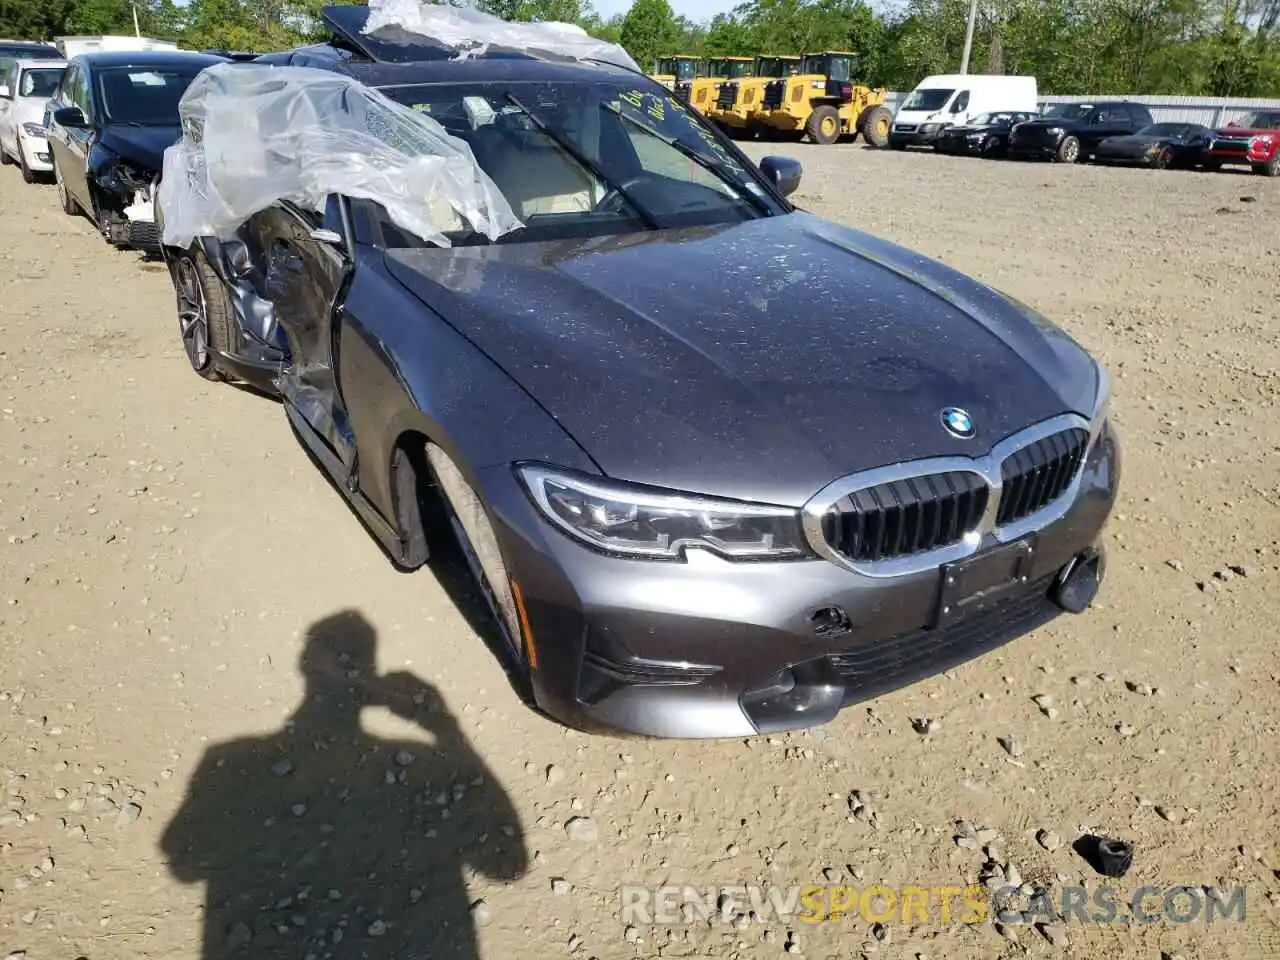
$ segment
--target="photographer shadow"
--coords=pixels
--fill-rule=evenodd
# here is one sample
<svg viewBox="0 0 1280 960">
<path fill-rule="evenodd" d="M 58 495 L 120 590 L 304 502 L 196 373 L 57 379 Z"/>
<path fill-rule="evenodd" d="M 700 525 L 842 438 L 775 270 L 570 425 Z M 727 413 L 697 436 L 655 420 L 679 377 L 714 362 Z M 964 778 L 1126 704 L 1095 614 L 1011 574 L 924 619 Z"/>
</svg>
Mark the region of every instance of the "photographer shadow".
<svg viewBox="0 0 1280 960">
<path fill-rule="evenodd" d="M 517 815 L 507 795 L 471 747 L 433 687 L 409 673 L 376 675 L 376 631 L 358 612 L 345 611 L 311 625 L 299 665 L 306 682 L 305 697 L 282 731 L 214 746 L 204 756 L 181 809 L 167 827 L 161 845 L 171 871 L 180 882 L 206 885 L 202 960 L 245 957 L 297 960 L 310 956 L 478 958 L 475 902 L 466 889 L 465 874 L 473 872 L 491 881 L 512 881 L 523 875 L 528 863 Z M 373 737 L 361 728 L 360 711 L 381 706 L 430 733 L 434 743 Z"/>
</svg>

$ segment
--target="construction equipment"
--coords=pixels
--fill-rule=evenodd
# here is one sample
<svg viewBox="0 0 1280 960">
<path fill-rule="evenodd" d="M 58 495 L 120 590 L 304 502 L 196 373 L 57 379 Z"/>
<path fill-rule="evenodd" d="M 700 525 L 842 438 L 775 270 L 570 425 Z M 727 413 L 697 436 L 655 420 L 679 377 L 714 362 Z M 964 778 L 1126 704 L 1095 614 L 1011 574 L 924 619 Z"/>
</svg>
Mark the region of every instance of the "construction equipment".
<svg viewBox="0 0 1280 960">
<path fill-rule="evenodd" d="M 707 114 L 715 101 L 720 84 L 725 81 L 750 76 L 754 65 L 754 57 L 730 57 L 712 58 L 708 61 L 705 75 L 697 76 L 691 80 L 676 83 L 676 92 L 691 106 L 700 113 Z"/>
<path fill-rule="evenodd" d="M 868 143 L 878 146 L 887 145 L 892 113 L 885 105 L 885 90 L 871 88 L 854 82 L 853 75 L 857 57 L 841 50 L 805 55 L 799 74 L 768 82 L 764 90 L 763 108 L 756 118 L 768 131 L 781 135 L 803 133 L 814 143 L 830 145 L 842 137 L 856 137 L 860 132 Z"/>
<path fill-rule="evenodd" d="M 705 67 L 701 58 L 693 55 L 675 55 L 659 58 L 656 62 L 654 72 L 649 77 L 670 90 L 674 91 L 678 83 L 690 81 L 700 74 Z"/>
<path fill-rule="evenodd" d="M 774 78 L 788 77 L 799 73 L 804 59 L 797 55 L 762 55 L 756 57 L 751 75 L 734 80 L 727 80 L 720 83 L 715 101 L 706 113 L 709 118 L 716 122 L 730 135 L 736 138 L 755 136 L 759 128 L 754 116 L 762 106 L 765 86 Z"/>
</svg>

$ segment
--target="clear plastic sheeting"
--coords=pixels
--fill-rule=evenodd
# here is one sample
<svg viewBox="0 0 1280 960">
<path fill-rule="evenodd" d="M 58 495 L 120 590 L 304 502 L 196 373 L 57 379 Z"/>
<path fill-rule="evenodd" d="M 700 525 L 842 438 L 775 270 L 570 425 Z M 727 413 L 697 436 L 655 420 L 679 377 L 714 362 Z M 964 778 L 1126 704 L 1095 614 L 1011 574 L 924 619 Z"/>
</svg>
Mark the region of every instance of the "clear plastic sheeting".
<svg viewBox="0 0 1280 960">
<path fill-rule="evenodd" d="M 493 240 L 521 225 L 504 196 L 477 163 L 469 146 L 429 117 L 393 101 L 349 77 L 310 68 L 227 63 L 208 68 L 197 76 L 179 103 L 183 137 L 166 150 L 158 196 L 165 244 L 186 248 L 198 237 L 228 238 L 253 215 L 284 199 L 321 213 L 331 193 L 381 203 L 395 225 L 430 242 L 449 246 L 448 232 L 478 232 Z"/>
<path fill-rule="evenodd" d="M 368 17 L 363 32 L 371 35 L 390 26 L 431 39 L 458 51 L 460 58 L 482 55 L 493 47 L 578 60 L 598 60 L 639 71 L 639 66 L 621 46 L 592 37 L 578 25 L 560 22 L 510 22 L 470 7 L 458 7 L 419 0 L 370 0 Z"/>
</svg>

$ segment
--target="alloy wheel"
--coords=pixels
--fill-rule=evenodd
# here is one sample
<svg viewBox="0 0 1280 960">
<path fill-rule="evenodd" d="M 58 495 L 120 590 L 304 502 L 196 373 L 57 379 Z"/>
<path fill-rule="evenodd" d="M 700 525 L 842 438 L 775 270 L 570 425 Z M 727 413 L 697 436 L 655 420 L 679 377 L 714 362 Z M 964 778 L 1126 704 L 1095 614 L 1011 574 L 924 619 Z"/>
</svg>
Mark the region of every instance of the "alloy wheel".
<svg viewBox="0 0 1280 960">
<path fill-rule="evenodd" d="M 184 348 L 193 369 L 197 372 L 203 372 L 211 361 L 209 348 L 207 306 L 203 289 L 194 263 L 190 257 L 183 256 L 176 261 L 175 273 L 179 326 Z"/>
</svg>

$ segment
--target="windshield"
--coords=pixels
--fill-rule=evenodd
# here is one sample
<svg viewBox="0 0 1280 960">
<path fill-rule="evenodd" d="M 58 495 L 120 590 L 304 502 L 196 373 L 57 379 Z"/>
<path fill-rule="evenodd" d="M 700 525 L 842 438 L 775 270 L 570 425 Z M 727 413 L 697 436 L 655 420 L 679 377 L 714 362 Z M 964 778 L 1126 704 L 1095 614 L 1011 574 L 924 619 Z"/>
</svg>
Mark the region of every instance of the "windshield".
<svg viewBox="0 0 1280 960">
<path fill-rule="evenodd" d="M 913 91 L 903 104 L 902 109 L 931 112 L 941 110 L 946 104 L 954 93 L 954 89 L 928 88 L 922 88 Z"/>
<path fill-rule="evenodd" d="M 102 70 L 98 76 L 98 89 L 102 104 L 105 122 L 149 126 L 179 126 L 178 101 L 200 70 L 187 67 L 113 67 Z"/>
<path fill-rule="evenodd" d="M 693 79 L 697 72 L 697 62 L 690 60 L 677 60 L 675 66 L 676 66 L 675 75 L 679 81 L 685 81 Z"/>
<path fill-rule="evenodd" d="M 972 122 L 973 125 L 1008 125 L 1026 118 L 1031 115 L 1014 112 L 990 112 L 978 115 Z"/>
<path fill-rule="evenodd" d="M 1257 129 L 1280 129 L 1280 111 L 1258 111 L 1249 114 L 1242 118 L 1238 125 L 1243 127 Z"/>
<path fill-rule="evenodd" d="M 726 71 L 724 75 L 731 79 L 736 79 L 749 76 L 753 65 L 751 61 L 728 61 L 726 64 Z"/>
<path fill-rule="evenodd" d="M 764 78 L 773 78 L 796 75 L 800 71 L 801 61 L 774 57 L 761 57 L 759 61 L 757 76 Z"/>
<path fill-rule="evenodd" d="M 619 233 L 647 229 L 733 222 L 781 212 L 752 174 L 732 155 L 726 145 L 671 94 L 622 83 L 563 83 L 525 82 L 464 85 L 418 85 L 380 89 L 391 99 L 430 116 L 469 145 L 479 165 L 495 183 L 526 228 L 510 236 L 512 240 Z"/>
<path fill-rule="evenodd" d="M 849 57 L 822 55 L 806 57 L 802 69 L 802 73 L 807 74 L 825 76 L 837 81 L 849 81 L 851 77 L 851 66 Z"/>
<path fill-rule="evenodd" d="M 1094 109 L 1094 105 L 1089 103 L 1076 103 L 1074 104 L 1050 104 L 1044 113 L 1044 117 L 1071 120 L 1085 119 Z"/>
<path fill-rule="evenodd" d="M 0 83 L 4 83 L 15 61 L 27 59 L 61 59 L 61 54 L 56 48 L 38 45 L 30 46 L 0 43 Z"/>
<path fill-rule="evenodd" d="M 18 96 L 22 97 L 43 98 L 53 97 L 61 78 L 64 69 L 60 68 L 34 68 L 28 69 L 23 73 L 19 82 Z"/>
</svg>

